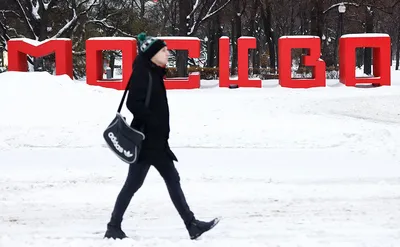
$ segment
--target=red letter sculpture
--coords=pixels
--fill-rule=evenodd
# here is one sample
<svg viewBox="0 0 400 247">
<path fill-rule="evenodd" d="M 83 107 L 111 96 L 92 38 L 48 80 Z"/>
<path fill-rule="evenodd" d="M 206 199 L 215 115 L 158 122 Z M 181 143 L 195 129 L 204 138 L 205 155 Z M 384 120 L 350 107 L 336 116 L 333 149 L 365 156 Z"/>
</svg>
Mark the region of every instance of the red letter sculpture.
<svg viewBox="0 0 400 247">
<path fill-rule="evenodd" d="M 8 41 L 9 71 L 20 71 L 24 72 L 28 71 L 28 65 L 27 56 L 28 54 L 32 56 L 37 57 L 45 56 L 50 54 L 55 53 L 56 61 L 56 75 L 62 75 L 67 74 L 71 79 L 73 78 L 72 47 L 72 41 L 69 39 L 51 39 L 40 42 L 34 40 L 24 39 L 11 39 Z"/>
<path fill-rule="evenodd" d="M 352 34 L 350 35 L 345 35 L 340 38 L 340 82 L 345 84 L 347 86 L 356 86 L 357 83 L 368 83 L 391 86 L 390 64 L 391 56 L 391 41 L 389 35 L 385 34 Z M 356 49 L 361 47 L 373 47 L 373 71 L 374 77 L 356 78 L 355 70 L 356 62 Z"/>
<path fill-rule="evenodd" d="M 156 37 L 159 39 L 164 40 L 167 44 L 169 50 L 188 50 L 188 56 L 192 58 L 200 58 L 200 39 L 191 37 Z M 164 79 L 165 83 L 166 89 L 193 89 L 200 88 L 200 72 L 194 72 L 189 74 L 188 78 L 182 78 Z"/>
<path fill-rule="evenodd" d="M 320 38 L 317 36 L 284 36 L 279 39 L 279 82 L 282 87 L 295 88 L 300 88 L 323 87 L 326 85 L 326 66 L 324 61 L 320 57 L 321 48 L 320 47 Z M 303 64 L 306 66 L 312 66 L 312 79 L 293 79 L 291 75 L 292 61 L 291 51 L 295 48 L 306 48 L 310 51 L 308 55 L 302 57 Z"/>
<path fill-rule="evenodd" d="M 248 49 L 256 48 L 256 39 L 253 37 L 240 37 L 238 40 L 238 79 L 230 79 L 229 63 L 230 59 L 230 54 L 229 41 L 230 41 L 228 37 L 221 37 L 219 40 L 219 79 L 219 83 L 220 87 L 229 87 L 230 84 L 236 84 L 240 87 L 256 87 L 260 88 L 262 85 L 261 79 L 248 79 Z"/>
<path fill-rule="evenodd" d="M 137 54 L 137 50 L 136 41 L 134 38 L 91 38 L 86 41 L 86 64 L 87 84 L 91 85 L 117 89 L 118 90 L 124 90 L 128 82 L 132 72 L 132 65 L 135 58 Z M 122 68 L 123 73 L 122 80 L 109 80 L 103 79 L 103 75 L 104 71 L 103 66 L 103 58 L 102 54 L 103 50 L 122 50 Z"/>
</svg>

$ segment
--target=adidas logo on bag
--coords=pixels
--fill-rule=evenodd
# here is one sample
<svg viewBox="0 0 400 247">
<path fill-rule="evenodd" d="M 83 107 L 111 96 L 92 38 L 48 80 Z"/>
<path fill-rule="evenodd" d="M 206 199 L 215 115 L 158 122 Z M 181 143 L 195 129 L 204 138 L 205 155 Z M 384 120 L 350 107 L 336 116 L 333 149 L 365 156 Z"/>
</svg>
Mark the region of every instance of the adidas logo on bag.
<svg viewBox="0 0 400 247">
<path fill-rule="evenodd" d="M 114 134 L 111 131 L 108 135 L 108 136 L 112 142 L 114 146 L 119 152 L 123 154 L 127 157 L 132 157 L 133 155 L 129 150 L 125 150 L 120 146 L 118 141 Z"/>
</svg>

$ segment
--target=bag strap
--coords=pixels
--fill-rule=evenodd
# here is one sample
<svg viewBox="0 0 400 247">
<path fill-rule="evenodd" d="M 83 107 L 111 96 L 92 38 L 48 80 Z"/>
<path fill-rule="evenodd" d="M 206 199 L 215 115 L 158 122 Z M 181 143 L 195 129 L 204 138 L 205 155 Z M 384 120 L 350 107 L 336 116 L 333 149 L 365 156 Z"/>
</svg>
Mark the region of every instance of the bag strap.
<svg viewBox="0 0 400 247">
<path fill-rule="evenodd" d="M 150 70 L 148 73 L 149 77 L 149 81 L 147 89 L 146 99 L 145 102 L 145 106 L 148 107 L 150 101 L 150 97 L 152 88 L 152 76 L 150 72 Z M 118 109 L 117 111 L 119 114 L 121 110 L 124 102 L 125 100 L 126 95 L 130 85 L 130 80 L 129 83 L 128 82 L 122 98 Z"/>
</svg>

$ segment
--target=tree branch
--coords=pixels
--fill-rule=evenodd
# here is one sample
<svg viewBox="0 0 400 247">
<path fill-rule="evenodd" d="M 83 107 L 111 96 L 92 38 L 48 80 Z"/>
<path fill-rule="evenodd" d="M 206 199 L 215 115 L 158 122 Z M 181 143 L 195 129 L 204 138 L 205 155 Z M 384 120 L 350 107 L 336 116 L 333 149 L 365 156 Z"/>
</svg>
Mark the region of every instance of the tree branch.
<svg viewBox="0 0 400 247">
<path fill-rule="evenodd" d="M 88 0 L 87 0 L 83 2 L 81 2 L 77 7 L 75 1 L 72 1 L 72 6 L 73 16 L 71 20 L 62 28 L 61 28 L 57 34 L 52 37 L 52 39 L 58 38 L 62 36 L 66 31 L 75 26 L 78 21 L 78 17 L 85 15 L 91 10 L 97 2 L 97 0 L 94 0 L 92 4 L 85 10 L 80 13 L 77 13 L 77 10 L 79 6 L 83 6 L 81 5 L 88 2 Z"/>
<path fill-rule="evenodd" d="M 27 15 L 25 10 L 20 1 L 21 0 L 14 0 L 19 6 L 19 7 L 21 10 L 24 16 L 24 21 L 27 25 L 29 30 L 33 35 L 33 37 L 36 39 L 34 40 L 38 40 L 39 37 L 36 35 L 34 30 Z"/>
<path fill-rule="evenodd" d="M 6 48 L 7 51 L 7 41 L 11 39 L 10 38 L 7 33 L 7 29 L 5 24 L 0 20 L 0 29 L 2 32 L 0 34 L 1 41 L 0 39 L 1 44 Z"/>
<path fill-rule="evenodd" d="M 34 5 L 33 0 L 30 0 L 31 10 L 32 17 L 37 20 L 40 20 L 41 18 L 38 12 L 40 4 L 40 3 L 43 4 L 42 0 L 38 0 L 36 3 L 36 5 Z"/>
<path fill-rule="evenodd" d="M 89 0 L 86 0 L 78 4 L 76 8 L 77 10 L 81 8 L 82 5 L 86 4 Z M 95 0 L 95 2 L 96 2 L 96 1 Z"/>
<path fill-rule="evenodd" d="M 84 15 L 91 11 L 94 6 L 97 5 L 97 0 L 92 1 L 94 2 L 89 6 L 90 7 L 86 9 L 86 10 L 79 14 L 79 16 Z"/>
<path fill-rule="evenodd" d="M 82 51 L 78 51 L 80 52 L 72 51 L 73 55 L 79 56 L 83 56 L 86 55 L 86 50 Z"/>
<path fill-rule="evenodd" d="M 133 37 L 133 35 L 125 32 L 118 28 L 110 25 L 106 23 L 106 19 L 101 19 L 103 20 L 91 20 L 86 22 L 86 24 L 88 23 L 92 23 L 100 25 L 111 30 L 117 31 L 118 32 L 124 35 L 124 36 Z"/>
<path fill-rule="evenodd" d="M 49 3 L 45 4 L 44 5 L 46 10 L 49 9 L 51 9 L 56 3 L 56 1 L 52 0 L 50 0 Z"/>
<path fill-rule="evenodd" d="M 16 12 L 12 10 L 0 10 L 0 13 L 3 14 L 4 18 L 6 18 L 5 15 L 7 13 L 11 13 L 20 18 L 23 17 Z"/>
<path fill-rule="evenodd" d="M 229 4 L 232 0 L 228 0 L 226 3 L 215 11 L 211 13 L 208 12 L 207 15 L 200 21 L 202 22 L 206 20 L 219 12 Z"/>
<path fill-rule="evenodd" d="M 199 0 L 196 0 L 195 4 L 192 11 L 191 12 L 188 16 L 189 17 L 194 14 L 197 9 L 198 9 L 199 5 Z M 215 5 L 215 2 L 214 3 Z"/>
<path fill-rule="evenodd" d="M 217 1 L 218 0 L 214 0 L 213 4 L 211 6 L 204 17 L 200 14 L 198 20 L 194 22 L 194 23 L 189 32 L 188 33 L 189 36 L 194 34 L 203 22 L 205 21 L 219 12 L 227 6 L 232 0 L 227 0 L 223 5 L 213 12 L 211 12 L 215 5 Z M 202 8 L 202 12 L 204 9 L 205 8 Z"/>
<path fill-rule="evenodd" d="M 139 2 L 138 4 L 137 0 L 133 0 L 133 2 L 140 11 L 140 7 L 141 9 Z M 133 5 L 133 7 L 134 7 L 134 6 Z"/>
</svg>

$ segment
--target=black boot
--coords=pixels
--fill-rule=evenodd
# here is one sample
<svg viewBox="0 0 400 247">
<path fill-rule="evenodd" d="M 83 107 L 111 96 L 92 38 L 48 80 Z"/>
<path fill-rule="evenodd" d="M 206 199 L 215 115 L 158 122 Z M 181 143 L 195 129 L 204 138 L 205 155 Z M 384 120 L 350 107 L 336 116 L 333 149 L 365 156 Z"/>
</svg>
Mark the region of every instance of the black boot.
<svg viewBox="0 0 400 247">
<path fill-rule="evenodd" d="M 119 239 L 127 238 L 126 234 L 123 232 L 120 225 L 113 225 L 109 223 L 107 225 L 107 230 L 105 234 L 104 238 L 108 238 Z"/>
<path fill-rule="evenodd" d="M 204 232 L 208 231 L 218 224 L 219 220 L 220 219 L 216 218 L 211 221 L 207 222 L 201 221 L 195 219 L 190 222 L 186 227 L 192 240 L 196 239 L 201 236 Z"/>
</svg>

